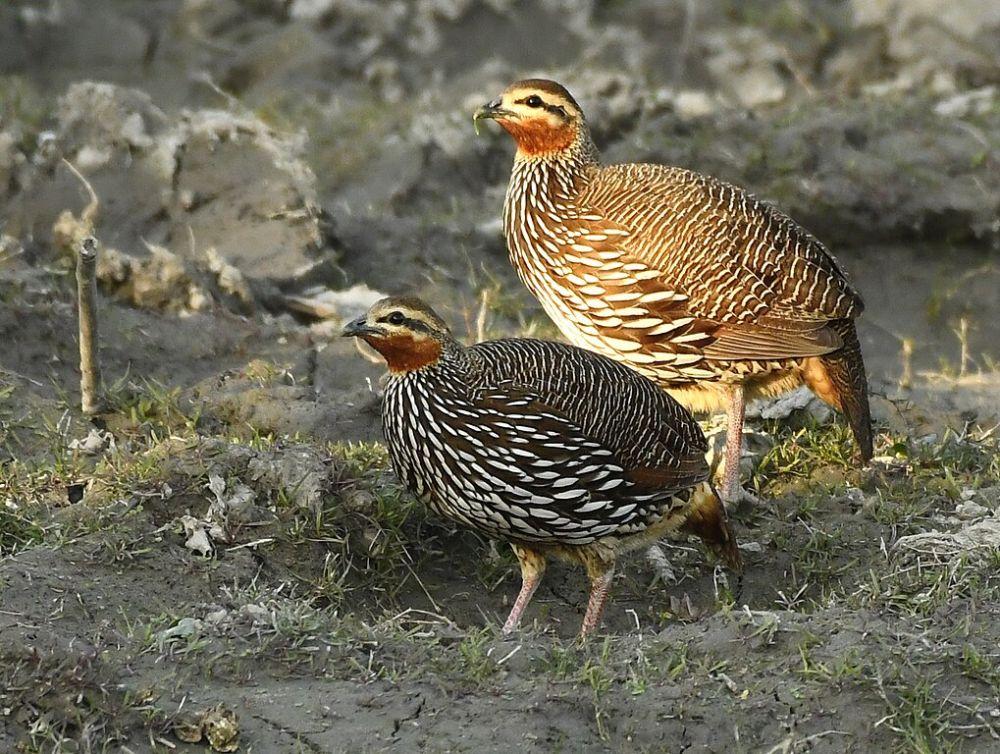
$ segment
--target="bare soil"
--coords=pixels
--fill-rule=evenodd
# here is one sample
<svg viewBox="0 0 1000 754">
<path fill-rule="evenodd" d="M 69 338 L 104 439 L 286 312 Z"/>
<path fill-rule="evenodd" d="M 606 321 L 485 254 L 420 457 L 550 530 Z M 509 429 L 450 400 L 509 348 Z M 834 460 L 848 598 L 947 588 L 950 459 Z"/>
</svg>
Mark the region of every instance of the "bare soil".
<svg viewBox="0 0 1000 754">
<path fill-rule="evenodd" d="M 977 4 L 951 3 L 948 14 L 880 4 L 752 3 L 660 4 L 409 3 L 65 1 L 7 3 L 0 16 L 0 752 L 117 752 L 238 750 L 247 752 L 436 751 L 1000 752 L 1000 419 L 997 142 L 996 16 Z M 586 109 L 610 160 L 651 159 L 689 166 L 738 182 L 780 205 L 830 243 L 868 303 L 861 327 L 877 423 L 877 461 L 857 469 L 847 427 L 811 401 L 752 420 L 746 472 L 764 503 L 733 512 L 747 567 L 741 582 L 714 566 L 693 540 L 662 542 L 665 566 L 638 554 L 620 568 L 600 635 L 584 645 L 575 640 L 586 598 L 584 574 L 554 563 L 515 638 L 498 635 L 519 582 L 512 554 L 431 516 L 397 487 L 380 442 L 377 365 L 337 335 L 341 322 L 380 292 L 423 294 L 469 339 L 515 334 L 558 337 L 509 267 L 497 225 L 511 150 L 501 135 L 473 136 L 468 114 L 511 79 L 538 71 L 567 81 Z M 78 165 L 101 199 L 101 352 L 109 409 L 94 419 L 79 414 L 75 298 L 70 253 L 60 239 L 60 212 L 80 213 L 86 195 L 60 158 Z"/>
</svg>

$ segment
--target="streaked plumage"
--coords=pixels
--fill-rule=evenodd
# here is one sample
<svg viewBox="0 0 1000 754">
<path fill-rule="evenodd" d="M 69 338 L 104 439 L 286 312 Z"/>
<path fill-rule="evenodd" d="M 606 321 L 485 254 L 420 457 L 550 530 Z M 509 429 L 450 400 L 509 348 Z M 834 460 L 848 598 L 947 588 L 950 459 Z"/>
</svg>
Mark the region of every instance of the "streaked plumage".
<svg viewBox="0 0 1000 754">
<path fill-rule="evenodd" d="M 554 554 L 584 563 L 596 586 L 603 582 L 603 592 L 592 597 L 583 632 L 596 626 L 616 555 L 654 540 L 667 531 L 684 526 L 703 537 L 729 563 L 738 564 L 739 556 L 720 502 L 707 484 L 706 440 L 688 412 L 647 379 L 607 358 L 572 346 L 536 340 L 510 339 L 482 343 L 466 348 L 453 339 L 437 315 L 414 299 L 385 299 L 344 332 L 363 337 L 386 357 L 390 368 L 383 399 L 383 428 L 395 471 L 404 483 L 437 513 L 491 537 L 511 542 L 521 561 L 525 587 L 506 627 L 512 630 L 544 567 L 544 554 Z"/>
<path fill-rule="evenodd" d="M 562 86 L 542 79 L 514 83 L 503 95 L 476 114 L 497 120 L 516 138 L 518 149 L 504 205 L 504 229 L 513 266 L 559 328 L 575 344 L 606 355 L 655 380 L 694 410 L 713 410 L 739 400 L 738 432 L 741 426 L 743 391 L 753 397 L 776 394 L 803 382 L 848 416 L 865 461 L 872 455 L 865 371 L 853 322 L 864 304 L 824 245 L 786 216 L 734 186 L 684 169 L 649 164 L 601 165 L 580 108 Z"/>
</svg>

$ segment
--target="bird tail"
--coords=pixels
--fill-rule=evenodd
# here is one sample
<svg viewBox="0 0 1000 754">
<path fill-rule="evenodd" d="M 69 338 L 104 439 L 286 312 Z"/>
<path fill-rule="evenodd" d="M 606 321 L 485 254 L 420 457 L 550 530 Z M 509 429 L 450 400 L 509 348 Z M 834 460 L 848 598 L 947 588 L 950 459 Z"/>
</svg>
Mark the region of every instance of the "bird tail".
<svg viewBox="0 0 1000 754">
<path fill-rule="evenodd" d="M 867 463 L 873 455 L 873 443 L 866 371 L 854 322 L 850 319 L 840 319 L 830 324 L 841 338 L 843 346 L 835 352 L 808 360 L 804 372 L 806 383 L 821 399 L 846 415 L 857 444 L 862 462 Z"/>
<path fill-rule="evenodd" d="M 729 524 L 725 508 L 715 489 L 710 482 L 704 481 L 692 490 L 687 518 L 680 528 L 683 531 L 700 536 L 708 549 L 727 565 L 731 569 L 738 572 L 742 570 L 743 563 L 738 544 L 734 534 Z"/>
</svg>

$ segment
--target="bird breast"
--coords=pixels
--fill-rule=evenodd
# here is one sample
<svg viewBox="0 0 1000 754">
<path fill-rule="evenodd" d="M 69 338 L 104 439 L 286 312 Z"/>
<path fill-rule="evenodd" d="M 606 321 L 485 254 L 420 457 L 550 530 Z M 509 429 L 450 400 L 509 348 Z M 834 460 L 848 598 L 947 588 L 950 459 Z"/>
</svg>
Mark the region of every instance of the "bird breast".
<svg viewBox="0 0 1000 754">
<path fill-rule="evenodd" d="M 520 161 L 515 164 L 504 205 L 504 230 L 512 263 L 520 277 L 564 335 L 576 345 L 610 357 L 655 380 L 668 383 L 717 378 L 717 372 L 706 366 L 700 349 L 711 341 L 711 334 L 687 313 L 687 295 L 664 284 L 665 272 L 629 255 L 625 247 L 630 232 L 576 202 L 586 176 L 573 177 L 557 165 L 543 162 Z"/>
</svg>

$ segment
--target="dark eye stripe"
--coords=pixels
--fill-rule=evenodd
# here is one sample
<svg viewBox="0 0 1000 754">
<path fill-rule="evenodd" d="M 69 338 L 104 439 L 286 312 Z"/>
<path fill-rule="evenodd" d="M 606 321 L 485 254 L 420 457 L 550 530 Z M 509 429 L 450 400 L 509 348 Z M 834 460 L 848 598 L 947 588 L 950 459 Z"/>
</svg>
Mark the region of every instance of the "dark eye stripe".
<svg viewBox="0 0 1000 754">
<path fill-rule="evenodd" d="M 551 105 L 544 102 L 541 98 L 536 95 L 532 95 L 528 97 L 516 100 L 516 104 L 523 104 L 532 107 L 538 107 L 556 115 L 563 119 L 567 119 L 568 115 L 564 107 L 557 105 Z"/>
<path fill-rule="evenodd" d="M 404 326 L 411 330 L 418 331 L 430 334 L 434 332 L 433 328 L 421 321 L 403 315 L 398 318 L 393 315 L 402 314 L 399 312 L 393 312 L 387 315 L 378 318 L 377 322 L 391 324 L 397 326 Z"/>
<path fill-rule="evenodd" d="M 433 332 L 432 328 L 421 321 L 408 318 L 404 321 L 410 329 L 423 332 L 429 334 Z"/>
</svg>

